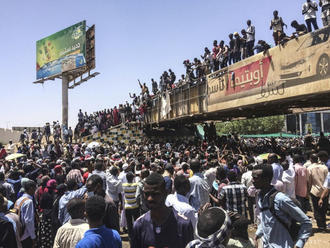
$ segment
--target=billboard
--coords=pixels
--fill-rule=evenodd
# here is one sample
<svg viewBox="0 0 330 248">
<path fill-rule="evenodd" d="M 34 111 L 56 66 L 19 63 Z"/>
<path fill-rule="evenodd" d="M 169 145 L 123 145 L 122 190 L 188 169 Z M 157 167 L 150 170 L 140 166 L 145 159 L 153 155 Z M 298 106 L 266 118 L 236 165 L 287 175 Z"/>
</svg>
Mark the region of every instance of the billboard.
<svg viewBox="0 0 330 248">
<path fill-rule="evenodd" d="M 40 40 L 36 44 L 36 61 L 37 79 L 47 78 L 53 76 L 58 75 L 64 72 L 72 70 L 86 65 L 86 61 L 85 57 L 86 51 L 86 21 L 83 21 L 76 24 Z"/>
<path fill-rule="evenodd" d="M 330 92 L 330 26 L 291 40 L 283 46 L 278 46 L 269 50 L 265 53 L 260 53 L 235 64 L 227 68 L 209 75 L 208 78 L 208 112 L 223 111 L 259 104 L 260 105 L 272 102 L 282 102 L 291 99 L 308 95 L 325 93 Z"/>
</svg>

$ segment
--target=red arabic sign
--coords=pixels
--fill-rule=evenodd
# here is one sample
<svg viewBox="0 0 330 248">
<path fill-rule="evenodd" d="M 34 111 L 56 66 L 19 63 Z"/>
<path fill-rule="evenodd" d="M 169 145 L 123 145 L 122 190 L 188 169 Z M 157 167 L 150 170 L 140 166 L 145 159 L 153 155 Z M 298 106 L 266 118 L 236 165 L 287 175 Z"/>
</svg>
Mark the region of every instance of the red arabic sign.
<svg viewBox="0 0 330 248">
<path fill-rule="evenodd" d="M 228 76 L 229 86 L 225 91 L 225 95 L 230 95 L 241 92 L 250 90 L 256 88 L 258 88 L 266 84 L 270 65 L 271 61 L 271 56 L 270 56 L 260 60 L 234 70 L 229 72 Z"/>
</svg>

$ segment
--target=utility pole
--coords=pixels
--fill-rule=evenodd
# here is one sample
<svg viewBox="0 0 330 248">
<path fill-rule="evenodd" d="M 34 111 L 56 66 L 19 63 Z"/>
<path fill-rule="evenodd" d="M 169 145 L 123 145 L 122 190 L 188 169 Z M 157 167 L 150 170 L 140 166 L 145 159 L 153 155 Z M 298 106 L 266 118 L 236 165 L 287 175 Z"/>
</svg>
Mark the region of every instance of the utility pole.
<svg viewBox="0 0 330 248">
<path fill-rule="evenodd" d="M 68 88 L 69 80 L 68 76 L 64 73 L 62 76 L 62 125 L 68 128 Z"/>
</svg>

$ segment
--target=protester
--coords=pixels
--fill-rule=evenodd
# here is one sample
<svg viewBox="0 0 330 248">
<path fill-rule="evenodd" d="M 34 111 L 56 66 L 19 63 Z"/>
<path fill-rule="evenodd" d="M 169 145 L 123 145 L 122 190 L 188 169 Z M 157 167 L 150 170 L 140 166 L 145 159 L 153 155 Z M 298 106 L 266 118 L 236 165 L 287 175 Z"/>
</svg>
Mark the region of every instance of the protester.
<svg viewBox="0 0 330 248">
<path fill-rule="evenodd" d="M 157 173 L 153 173 L 145 179 L 144 192 L 148 208 L 151 210 L 140 217 L 134 224 L 133 231 L 132 248 L 152 247 L 185 247 L 193 238 L 193 228 L 191 222 L 184 217 L 179 215 L 174 209 L 166 207 L 165 203 L 166 197 L 165 181 L 162 176 Z"/>
<path fill-rule="evenodd" d="M 320 0 L 319 5 L 322 9 L 321 20 L 322 18 L 323 26 L 325 27 L 329 25 L 330 25 L 330 1 L 328 0 Z"/>
<path fill-rule="evenodd" d="M 255 27 L 251 24 L 251 20 L 248 20 L 247 23 L 247 27 L 246 31 L 247 37 L 246 43 L 247 51 L 247 57 L 253 56 L 254 54 L 253 49 L 255 41 Z"/>
<path fill-rule="evenodd" d="M 230 237 L 231 225 L 231 221 L 229 216 L 223 209 L 219 208 L 210 208 L 206 210 L 199 216 L 196 228 L 196 232 L 195 232 L 197 239 L 190 242 L 185 248 L 196 248 L 200 247 L 211 248 L 226 248 Z"/>
<path fill-rule="evenodd" d="M 278 16 L 278 12 L 276 9 L 273 13 L 274 17 L 271 22 L 270 29 L 271 30 L 273 30 L 273 36 L 275 45 L 279 45 L 281 40 L 282 40 L 285 35 L 283 28 L 284 26 L 288 27 L 287 26 L 283 21 L 282 18 Z"/>
<path fill-rule="evenodd" d="M 118 177 L 119 173 L 119 169 L 117 167 L 113 166 L 111 166 L 106 176 L 107 188 L 106 193 L 112 198 L 116 205 L 119 210 L 119 207 L 122 203 L 122 194 L 123 190 L 122 186 L 122 182 Z"/>
<path fill-rule="evenodd" d="M 135 222 L 139 216 L 139 207 L 137 197 L 137 190 L 138 184 L 133 182 L 134 178 L 134 174 L 132 172 L 128 172 L 126 175 L 127 183 L 123 183 L 124 200 L 125 204 L 124 205 L 125 211 L 125 215 L 127 223 L 128 233 L 130 240 L 132 240 L 132 232 L 134 220 Z"/>
<path fill-rule="evenodd" d="M 313 205 L 314 216 L 316 220 L 319 230 L 324 232 L 326 229 L 326 214 L 328 203 L 328 197 L 323 198 L 323 203 L 321 208 L 318 203 L 320 199 L 323 192 L 323 185 L 328 173 L 327 167 L 322 163 L 318 163 L 317 158 L 317 154 L 312 154 L 311 159 L 312 165 L 308 167 L 308 172 L 309 176 L 308 180 L 309 190 L 311 197 Z M 322 153 L 318 156 L 322 157 Z"/>
<path fill-rule="evenodd" d="M 248 171 L 243 174 L 241 180 L 241 184 L 244 185 L 248 190 L 252 185 L 253 187 L 253 178 L 252 176 L 253 166 L 250 162 L 247 167 L 248 169 Z M 251 223 L 255 222 L 254 221 L 254 213 L 255 197 L 249 196 L 249 194 L 247 198 L 248 204 L 248 210 Z"/>
<path fill-rule="evenodd" d="M 4 198 L 1 194 L 0 196 L 0 243 L 0 247 L 4 247 L 17 248 L 18 246 L 17 247 L 16 237 L 13 224 L 12 223 L 9 219 L 4 216 L 5 214 L 6 209 L 3 209 L 4 202 Z M 33 247 L 32 245 L 29 247 Z M 28 246 L 23 246 L 26 247 Z"/>
<path fill-rule="evenodd" d="M 258 206 L 261 211 L 261 222 L 258 226 L 258 229 L 256 233 L 255 240 L 262 238 L 263 243 L 265 248 L 270 247 L 303 247 L 310 236 L 312 229 L 312 225 L 311 221 L 303 212 L 289 197 L 282 193 L 275 190 L 271 184 L 273 177 L 273 170 L 272 166 L 266 165 L 259 166 L 256 166 L 253 172 L 253 183 L 256 188 L 260 190 L 258 197 Z M 292 224 L 294 220 L 301 224 L 298 235 L 297 237 L 292 237 L 289 232 L 289 228 Z M 258 246 L 257 242 L 254 244 L 257 248 Z"/>
<path fill-rule="evenodd" d="M 113 229 L 119 232 L 119 220 L 118 209 L 115 203 L 112 198 L 108 195 L 106 193 L 103 187 L 103 179 L 98 175 L 91 175 L 88 179 L 86 183 L 87 192 L 88 198 L 89 198 L 95 195 L 103 197 L 104 200 L 106 205 L 105 207 L 103 219 L 104 223 L 105 226 L 110 229 Z"/>
<path fill-rule="evenodd" d="M 190 162 L 190 167 L 193 172 L 193 176 L 189 179 L 191 187 L 189 194 L 189 202 L 193 208 L 197 211 L 203 206 L 207 203 L 209 202 L 209 197 L 210 187 L 207 182 L 203 177 L 202 173 L 201 172 L 201 168 L 200 161 L 197 159 L 192 159 Z"/>
<path fill-rule="evenodd" d="M 85 231 L 84 238 L 77 243 L 76 248 L 88 248 L 92 247 L 103 248 L 121 248 L 122 246 L 120 235 L 117 231 L 108 228 L 103 225 L 103 221 L 104 213 L 106 205 L 104 198 L 100 196 L 93 196 L 88 198 L 85 205 L 86 217 L 88 221 L 89 226 L 89 230 Z"/>
<path fill-rule="evenodd" d="M 304 17 L 307 27 L 308 32 L 312 32 L 312 24 L 314 28 L 316 31 L 318 28 L 316 16 L 316 12 L 318 11 L 318 6 L 316 2 L 315 1 L 307 0 L 306 1 L 302 7 L 302 13 L 304 16 Z"/>
<path fill-rule="evenodd" d="M 59 209 L 58 218 L 61 224 L 62 225 L 66 223 L 70 219 L 70 215 L 68 214 L 66 206 L 69 201 L 74 198 L 78 198 L 82 199 L 86 191 L 86 187 L 84 185 L 82 188 L 78 188 L 78 185 L 76 181 L 77 180 L 71 179 L 69 180 L 68 180 L 66 184 L 67 186 L 67 192 L 60 198 L 59 203 Z"/>
<path fill-rule="evenodd" d="M 85 201 L 77 198 L 73 198 L 68 202 L 67 206 L 67 210 L 71 218 L 70 220 L 58 229 L 55 239 L 54 244 L 54 248 L 68 248 L 75 247 L 78 242 L 83 238 L 85 232 L 89 229 L 89 225 L 87 223 L 84 219 L 85 207 Z"/>
<path fill-rule="evenodd" d="M 195 228 L 197 220 L 197 213 L 195 209 L 189 204 L 189 199 L 185 196 L 189 193 L 190 189 L 190 183 L 188 179 L 183 175 L 180 175 L 175 177 L 174 181 L 174 185 L 175 193 L 173 194 L 169 194 L 166 199 L 165 203 L 167 207 L 172 207 L 180 214 L 187 217 L 190 221 L 192 224 L 193 228 Z"/>
<path fill-rule="evenodd" d="M 294 38 L 298 37 L 307 33 L 307 29 L 305 25 L 304 24 L 300 24 L 295 20 L 291 22 L 291 26 L 295 29 L 295 31 L 292 35 L 292 38 Z"/>
<path fill-rule="evenodd" d="M 247 188 L 242 184 L 238 182 L 238 178 L 236 173 L 233 171 L 229 171 L 228 174 L 229 185 L 224 186 L 220 192 L 220 200 L 222 200 L 225 208 L 228 211 L 234 212 L 244 216 L 247 217 L 246 203 L 247 201 Z"/>
<path fill-rule="evenodd" d="M 15 208 L 20 218 L 22 224 L 25 228 L 21 238 L 22 248 L 31 248 L 37 247 L 36 232 L 36 226 L 37 224 L 36 219 L 37 217 L 35 213 L 36 210 L 34 205 L 34 201 L 33 197 L 36 190 L 36 183 L 33 181 L 28 179 L 24 184 L 24 189 L 25 193 L 17 200 L 15 204 Z"/>
</svg>

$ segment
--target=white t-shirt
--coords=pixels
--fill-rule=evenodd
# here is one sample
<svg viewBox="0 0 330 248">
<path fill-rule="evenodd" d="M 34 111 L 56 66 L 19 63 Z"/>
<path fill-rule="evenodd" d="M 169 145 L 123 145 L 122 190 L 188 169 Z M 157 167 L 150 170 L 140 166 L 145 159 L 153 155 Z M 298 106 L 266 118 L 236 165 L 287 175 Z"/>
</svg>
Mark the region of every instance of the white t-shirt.
<svg viewBox="0 0 330 248">
<path fill-rule="evenodd" d="M 302 8 L 303 12 L 303 13 L 306 12 L 304 15 L 305 19 L 306 20 L 314 18 L 316 18 L 316 12 L 312 7 L 316 8 L 317 10 L 318 6 L 317 3 L 314 1 L 312 1 L 308 3 L 307 2 L 303 4 Z"/>
</svg>

